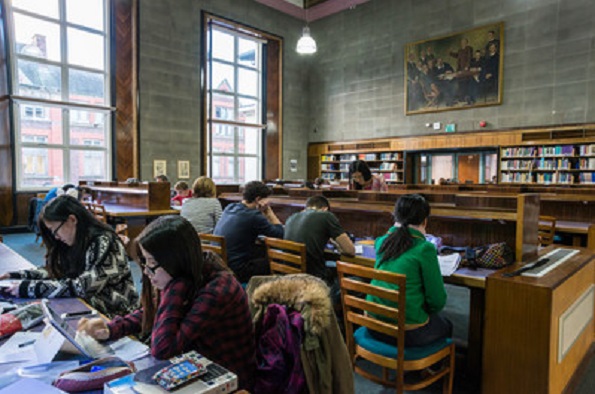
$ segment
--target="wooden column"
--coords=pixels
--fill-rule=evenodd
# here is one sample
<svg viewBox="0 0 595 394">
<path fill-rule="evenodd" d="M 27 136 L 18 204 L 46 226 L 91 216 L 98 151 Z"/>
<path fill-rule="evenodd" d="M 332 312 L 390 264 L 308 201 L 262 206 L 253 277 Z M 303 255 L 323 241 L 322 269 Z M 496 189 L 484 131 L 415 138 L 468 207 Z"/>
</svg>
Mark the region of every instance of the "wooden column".
<svg viewBox="0 0 595 394">
<path fill-rule="evenodd" d="M 10 114 L 10 104 L 8 86 L 8 80 L 7 49 L 5 45 L 6 23 L 5 11 L 4 7 L 0 7 L 0 12 L 2 12 L 0 23 L 0 226 L 8 226 L 12 225 L 14 216 L 13 187 L 13 167 L 12 163 L 13 155 L 13 151 L 11 141 Z"/>
</svg>

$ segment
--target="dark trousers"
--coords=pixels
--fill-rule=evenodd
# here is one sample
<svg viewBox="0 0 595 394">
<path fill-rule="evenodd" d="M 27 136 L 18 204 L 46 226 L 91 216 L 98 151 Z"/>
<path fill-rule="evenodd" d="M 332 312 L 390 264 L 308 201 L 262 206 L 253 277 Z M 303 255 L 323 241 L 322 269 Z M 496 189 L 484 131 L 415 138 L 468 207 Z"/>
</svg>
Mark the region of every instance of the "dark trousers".
<svg viewBox="0 0 595 394">
<path fill-rule="evenodd" d="M 405 345 L 408 347 L 420 347 L 428 345 L 438 340 L 446 338 L 452 337 L 453 326 L 451 321 L 444 317 L 438 314 L 433 314 L 429 316 L 429 322 L 423 326 L 413 330 L 405 330 Z M 371 330 L 369 330 L 371 336 L 378 340 L 385 342 L 392 345 L 396 345 L 396 338 L 391 336 Z"/>
<path fill-rule="evenodd" d="M 242 267 L 239 269 L 233 271 L 240 282 L 241 283 L 247 283 L 252 276 L 270 275 L 270 268 L 268 260 L 266 257 L 259 257 L 249 261 Z"/>
</svg>

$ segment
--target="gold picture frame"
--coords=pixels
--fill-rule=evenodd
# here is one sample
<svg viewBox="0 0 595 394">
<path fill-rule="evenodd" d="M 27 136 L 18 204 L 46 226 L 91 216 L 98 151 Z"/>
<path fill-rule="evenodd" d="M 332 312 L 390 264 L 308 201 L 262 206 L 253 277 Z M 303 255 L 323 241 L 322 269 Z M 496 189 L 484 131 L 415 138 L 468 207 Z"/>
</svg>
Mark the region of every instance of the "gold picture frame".
<svg viewBox="0 0 595 394">
<path fill-rule="evenodd" d="M 502 104 L 504 22 L 499 22 L 439 37 L 407 44 L 405 48 L 405 115 L 464 109 Z"/>
<path fill-rule="evenodd" d="M 190 161 L 178 161 L 178 178 L 181 179 L 189 179 L 190 177 Z"/>
</svg>

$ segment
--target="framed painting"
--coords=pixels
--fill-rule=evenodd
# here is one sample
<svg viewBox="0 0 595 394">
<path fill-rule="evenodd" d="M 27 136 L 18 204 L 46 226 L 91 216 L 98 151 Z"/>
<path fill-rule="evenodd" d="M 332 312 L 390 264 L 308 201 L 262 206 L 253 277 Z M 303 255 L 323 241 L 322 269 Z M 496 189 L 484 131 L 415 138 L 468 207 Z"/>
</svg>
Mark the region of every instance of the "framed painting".
<svg viewBox="0 0 595 394">
<path fill-rule="evenodd" d="M 154 170 L 153 178 L 154 176 L 154 178 L 160 175 L 167 175 L 167 164 L 166 160 L 154 160 L 153 164 Z"/>
<path fill-rule="evenodd" d="M 186 179 L 190 178 L 190 162 L 188 161 L 178 161 L 178 178 L 181 179 Z"/>
<path fill-rule="evenodd" d="M 500 22 L 444 36 L 407 44 L 405 48 L 405 115 L 454 110 L 501 104 L 502 99 L 503 43 L 504 22 Z"/>
</svg>

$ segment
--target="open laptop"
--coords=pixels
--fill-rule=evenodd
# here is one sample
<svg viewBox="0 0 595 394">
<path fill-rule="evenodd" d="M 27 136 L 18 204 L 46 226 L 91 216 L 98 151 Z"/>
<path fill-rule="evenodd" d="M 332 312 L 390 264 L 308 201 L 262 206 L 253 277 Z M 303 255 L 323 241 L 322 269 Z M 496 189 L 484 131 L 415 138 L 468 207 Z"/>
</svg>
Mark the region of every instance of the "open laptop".
<svg viewBox="0 0 595 394">
<path fill-rule="evenodd" d="M 103 357 L 114 354 L 113 349 L 106 343 L 101 343 L 83 332 L 77 332 L 76 327 L 78 319 L 69 318 L 58 313 L 52 308 L 49 300 L 43 299 L 41 304 L 44 314 L 51 325 L 57 330 L 83 355 L 93 359 Z M 95 315 L 87 315 L 84 317 L 91 317 Z"/>
</svg>

